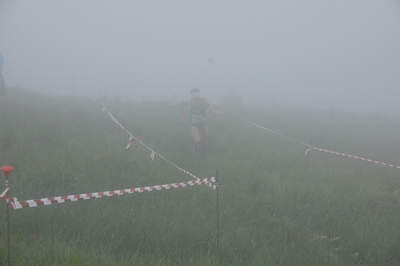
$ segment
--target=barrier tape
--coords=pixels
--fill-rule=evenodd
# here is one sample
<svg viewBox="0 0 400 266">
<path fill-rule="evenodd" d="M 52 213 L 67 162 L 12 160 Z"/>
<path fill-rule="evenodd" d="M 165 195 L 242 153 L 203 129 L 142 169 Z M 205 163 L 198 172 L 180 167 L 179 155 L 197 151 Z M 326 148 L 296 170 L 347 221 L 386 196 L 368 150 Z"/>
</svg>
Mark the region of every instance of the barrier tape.
<svg viewBox="0 0 400 266">
<path fill-rule="evenodd" d="M 156 155 L 176 168 L 181 171 L 188 175 L 197 180 L 201 179 L 198 177 L 186 170 L 173 163 L 155 151 L 140 140 L 137 138 L 122 126 L 119 122 L 106 108 L 101 99 L 101 94 L 99 91 L 99 102 L 95 101 L 97 103 L 101 106 L 101 110 L 104 112 L 107 112 L 111 119 L 119 126 L 130 136 L 126 148 L 127 150 L 131 145 L 132 139 L 136 140 L 139 143 L 150 151 L 150 162 L 152 163 L 154 160 Z M 217 189 L 217 186 L 209 182 L 207 182 L 204 184 L 215 190 Z"/>
<path fill-rule="evenodd" d="M 7 187 L 2 193 L 0 196 L 0 200 L 4 200 L 8 199 L 8 192 L 9 188 Z"/>
<path fill-rule="evenodd" d="M 251 121 L 241 117 L 237 115 L 224 112 L 221 112 L 215 111 L 215 113 L 223 114 L 228 115 L 232 115 L 240 119 L 253 125 L 266 131 L 268 131 L 275 134 L 293 141 L 303 145 L 309 146 L 310 145 L 303 142 L 299 141 L 288 136 L 287 136 L 275 131 L 262 126 Z"/>
<path fill-rule="evenodd" d="M 210 177 L 212 178 L 207 178 L 188 181 L 184 182 L 167 184 L 134 188 L 117 190 L 100 192 L 81 194 L 54 197 L 19 201 L 15 198 L 10 198 L 9 209 L 15 209 L 30 208 L 39 206 L 43 206 L 62 203 L 79 201 L 105 197 L 118 196 L 129 194 L 144 192 L 148 192 L 164 190 L 187 187 L 209 183 L 215 183 L 219 181 L 214 177 Z"/>
<path fill-rule="evenodd" d="M 131 135 L 129 139 L 128 138 L 128 143 L 126 147 L 127 150 L 131 145 L 132 141 L 132 139 L 133 138 Z"/>
<path fill-rule="evenodd" d="M 390 164 L 381 162 L 374 160 L 361 157 L 353 155 L 337 152 L 323 149 L 315 147 L 309 147 L 312 149 L 328 153 L 339 155 L 350 158 L 352 158 L 356 159 L 373 163 L 378 164 L 385 166 L 388 166 L 394 168 L 400 169 L 400 166 Z"/>
<path fill-rule="evenodd" d="M 313 147 L 310 145 L 287 136 L 272 130 L 264 127 L 246 119 L 236 115 L 224 112 L 215 111 L 216 113 L 228 115 L 233 115 L 238 118 L 251 124 L 262 129 L 278 135 L 291 140 L 300 144 L 307 146 L 307 149 L 305 153 L 307 155 L 310 151 L 311 149 L 319 151 L 328 153 L 356 159 L 381 165 L 390 167 L 400 169 L 400 166 L 395 165 L 382 162 L 353 155 L 328 150 L 319 148 L 317 147 Z"/>
</svg>

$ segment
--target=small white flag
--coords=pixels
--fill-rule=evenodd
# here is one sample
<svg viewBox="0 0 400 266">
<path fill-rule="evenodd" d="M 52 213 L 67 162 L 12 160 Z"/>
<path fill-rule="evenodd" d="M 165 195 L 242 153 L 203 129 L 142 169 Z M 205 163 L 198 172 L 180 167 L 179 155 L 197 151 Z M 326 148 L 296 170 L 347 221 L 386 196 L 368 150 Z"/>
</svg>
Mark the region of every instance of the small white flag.
<svg viewBox="0 0 400 266">
<path fill-rule="evenodd" d="M 153 163 L 155 156 L 154 152 L 153 150 L 150 156 L 150 162 Z"/>
<path fill-rule="evenodd" d="M 132 141 L 132 135 L 131 135 L 128 141 L 128 143 L 126 147 L 127 150 L 131 145 Z"/>
</svg>

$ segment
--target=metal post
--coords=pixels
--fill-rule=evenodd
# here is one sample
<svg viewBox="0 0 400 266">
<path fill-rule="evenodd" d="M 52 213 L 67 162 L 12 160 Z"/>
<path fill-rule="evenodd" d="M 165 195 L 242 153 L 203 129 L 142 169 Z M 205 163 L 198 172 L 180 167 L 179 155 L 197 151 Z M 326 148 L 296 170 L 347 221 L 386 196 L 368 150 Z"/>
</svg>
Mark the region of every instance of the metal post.
<svg viewBox="0 0 400 266">
<path fill-rule="evenodd" d="M 230 107 L 229 109 L 229 113 L 228 128 L 229 140 L 231 140 L 231 130 L 232 116 L 232 112 Z"/>
<path fill-rule="evenodd" d="M 217 199 L 216 203 L 217 217 L 217 238 L 216 236 L 217 244 L 217 256 L 219 257 L 220 250 L 219 245 L 219 193 L 218 174 L 218 170 L 217 168 L 216 179 L 216 191 Z"/>
<path fill-rule="evenodd" d="M 8 266 L 12 265 L 11 264 L 11 247 L 10 230 L 10 220 L 9 209 L 10 195 L 8 192 L 8 197 L 6 201 L 7 217 L 7 234 L 8 252 Z M 6 190 L 9 186 L 8 181 L 8 174 L 6 177 Z"/>
<path fill-rule="evenodd" d="M 124 143 L 123 149 L 125 149 L 127 153 L 127 151 L 126 147 L 127 145 L 127 134 L 125 130 L 123 130 L 123 145 Z"/>
<path fill-rule="evenodd" d="M 307 157 L 306 170 L 306 174 L 308 171 L 309 158 L 311 151 L 312 139 L 310 139 L 310 143 L 308 148 L 307 151 Z"/>
<path fill-rule="evenodd" d="M 0 169 L 4 174 L 6 178 L 6 182 L 5 184 L 7 192 L 6 206 L 7 212 L 7 232 L 8 252 L 8 266 L 12 265 L 11 264 L 11 248 L 10 229 L 10 222 L 9 213 L 10 199 L 9 186 L 8 177 L 10 173 L 13 169 L 13 167 L 11 166 L 5 165 L 7 166 L 2 166 Z"/>
</svg>

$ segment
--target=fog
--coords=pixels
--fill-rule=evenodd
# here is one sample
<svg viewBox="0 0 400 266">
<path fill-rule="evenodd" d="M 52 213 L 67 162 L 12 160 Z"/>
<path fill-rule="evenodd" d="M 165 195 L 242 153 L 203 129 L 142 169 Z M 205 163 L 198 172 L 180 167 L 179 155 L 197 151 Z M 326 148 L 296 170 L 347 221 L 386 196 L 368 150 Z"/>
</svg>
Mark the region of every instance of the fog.
<svg viewBox="0 0 400 266">
<path fill-rule="evenodd" d="M 8 87 L 19 87 L 59 95 L 87 95 L 95 97 L 99 90 L 104 94 L 131 100 L 172 100 L 174 93 L 178 101 L 188 97 L 190 89 L 199 87 L 204 97 L 217 104 L 230 93 L 240 95 L 245 105 L 269 106 L 273 104 L 305 108 L 332 109 L 361 114 L 377 113 L 400 116 L 400 1 L 396 0 L 274 1 L 210 1 L 124 1 L 40 0 L 28 1 L 0 0 L 0 52 L 4 58 L 3 76 Z"/>
</svg>

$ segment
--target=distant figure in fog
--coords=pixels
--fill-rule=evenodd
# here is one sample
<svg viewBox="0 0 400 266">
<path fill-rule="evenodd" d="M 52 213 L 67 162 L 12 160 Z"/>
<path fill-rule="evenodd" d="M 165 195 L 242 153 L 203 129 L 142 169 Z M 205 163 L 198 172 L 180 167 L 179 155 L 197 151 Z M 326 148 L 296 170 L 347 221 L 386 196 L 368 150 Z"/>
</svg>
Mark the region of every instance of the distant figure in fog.
<svg viewBox="0 0 400 266">
<path fill-rule="evenodd" d="M 189 106 L 189 116 L 191 128 L 191 132 L 194 144 L 194 154 L 197 158 L 202 152 L 204 153 L 208 145 L 208 128 L 207 123 L 210 118 L 214 115 L 214 111 L 210 104 L 206 99 L 202 97 L 198 88 L 191 89 L 191 98 L 182 102 L 180 107 L 181 115 L 181 122 L 185 121 L 183 110 L 184 106 Z"/>
<path fill-rule="evenodd" d="M 6 91 L 5 88 L 5 84 L 4 79 L 2 75 L 3 61 L 3 57 L 0 52 L 0 97 L 3 97 L 4 96 Z"/>
</svg>

